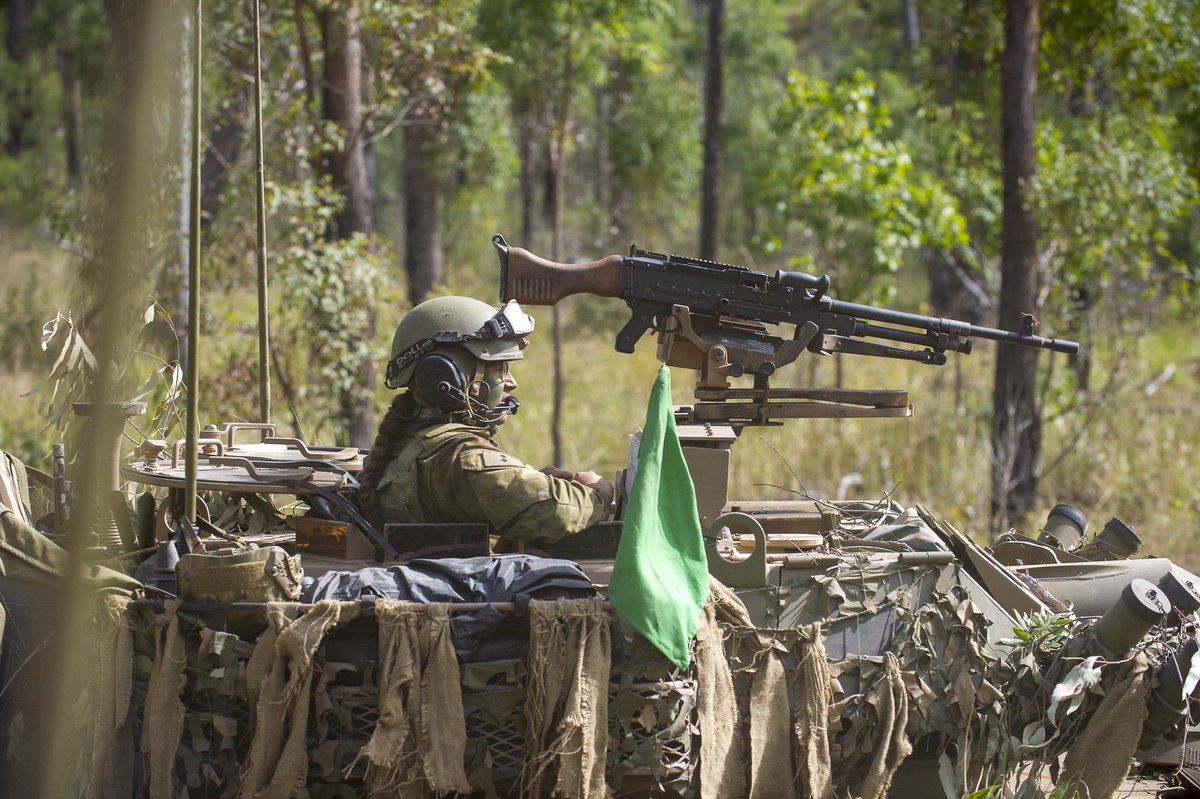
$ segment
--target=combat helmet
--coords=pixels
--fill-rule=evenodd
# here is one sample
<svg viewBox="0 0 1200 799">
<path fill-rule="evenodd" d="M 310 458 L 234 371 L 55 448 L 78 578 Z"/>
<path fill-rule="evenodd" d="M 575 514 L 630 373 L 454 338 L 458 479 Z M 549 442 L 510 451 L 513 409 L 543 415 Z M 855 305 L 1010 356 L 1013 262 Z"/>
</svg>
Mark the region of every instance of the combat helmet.
<svg viewBox="0 0 1200 799">
<path fill-rule="evenodd" d="M 528 335 L 533 329 L 535 321 L 512 300 L 498 311 L 487 304 L 471 297 L 437 297 L 421 303 L 407 313 L 396 329 L 385 377 L 385 386 L 394 389 L 408 387 L 422 404 L 452 413 L 472 415 L 471 387 L 476 384 L 481 362 L 498 362 L 522 359 Z M 495 397 L 485 405 L 496 408 Z M 515 411 L 515 405 L 504 413 Z"/>
</svg>

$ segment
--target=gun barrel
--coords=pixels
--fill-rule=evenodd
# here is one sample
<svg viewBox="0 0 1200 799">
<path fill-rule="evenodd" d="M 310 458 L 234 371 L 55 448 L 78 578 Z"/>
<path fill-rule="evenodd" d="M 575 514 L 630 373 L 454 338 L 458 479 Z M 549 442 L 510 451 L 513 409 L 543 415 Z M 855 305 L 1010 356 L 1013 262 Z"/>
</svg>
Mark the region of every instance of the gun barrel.
<svg viewBox="0 0 1200 799">
<path fill-rule="evenodd" d="M 1020 345 L 1047 349 L 1066 354 L 1076 354 L 1080 348 L 1079 342 L 1044 337 L 975 325 L 958 320 L 913 314 L 861 304 L 822 298 L 820 302 L 823 310 L 873 321 L 924 329 L 930 333 L 955 335 L 966 338 L 975 337 Z"/>
</svg>

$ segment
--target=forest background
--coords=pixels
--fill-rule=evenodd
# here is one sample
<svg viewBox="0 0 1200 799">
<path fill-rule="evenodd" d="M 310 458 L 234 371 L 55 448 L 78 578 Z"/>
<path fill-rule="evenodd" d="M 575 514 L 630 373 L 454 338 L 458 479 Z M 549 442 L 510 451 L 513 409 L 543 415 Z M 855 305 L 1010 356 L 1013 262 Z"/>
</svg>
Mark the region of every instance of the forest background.
<svg viewBox="0 0 1200 799">
<path fill-rule="evenodd" d="M 637 245 L 748 265 L 831 274 L 835 297 L 1015 329 L 1022 311 L 1039 317 L 1043 334 L 1082 341 L 1081 356 L 1037 355 L 984 343 L 940 368 L 862 358 L 805 356 L 772 384 L 910 389 L 914 420 L 808 421 L 748 430 L 734 448 L 734 497 L 853 496 L 925 503 L 983 541 L 1013 525 L 1034 535 L 1054 502 L 1078 505 L 1098 528 L 1112 515 L 1136 526 L 1152 551 L 1200 567 L 1193 545 L 1200 516 L 1200 323 L 1194 311 L 1200 262 L 1200 6 L 1193 0 L 892 0 L 888 3 L 743 0 L 284 0 L 262 3 L 262 89 L 273 421 L 313 442 L 368 445 L 389 398 L 379 376 L 396 322 L 417 300 L 451 292 L 497 302 L 493 232 L 556 261 L 592 260 Z M 189 77 L 196 2 L 4 0 L 0 87 L 0 447 L 44 468 L 52 442 L 78 440 L 71 400 L 143 396 L 151 408 L 128 435 L 176 438 L 186 341 L 189 198 L 198 187 L 202 240 L 198 398 L 202 423 L 258 418 L 253 3 L 221 0 L 202 5 L 200 106 Z M 539 327 L 517 373 L 523 410 L 502 429 L 501 442 L 525 460 L 614 473 L 621 466 L 655 372 L 654 341 L 644 340 L 632 358 L 612 350 L 627 310 L 619 301 L 577 296 L 552 311 L 533 308 Z M 675 401 L 689 403 L 695 375 L 674 370 Z M 204 148 L 197 188 L 188 169 L 193 130 Z"/>
</svg>

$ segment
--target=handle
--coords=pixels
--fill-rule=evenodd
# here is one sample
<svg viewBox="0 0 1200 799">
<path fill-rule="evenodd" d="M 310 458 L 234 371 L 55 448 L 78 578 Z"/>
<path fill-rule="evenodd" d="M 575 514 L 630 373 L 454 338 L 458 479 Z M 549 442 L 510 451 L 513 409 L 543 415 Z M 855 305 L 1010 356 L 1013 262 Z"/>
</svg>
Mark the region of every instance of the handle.
<svg viewBox="0 0 1200 799">
<path fill-rule="evenodd" d="M 515 299 L 520 303 L 530 305 L 553 305 L 568 296 L 583 293 L 604 297 L 619 297 L 621 292 L 621 276 L 622 256 L 612 255 L 599 260 L 581 264 L 558 263 L 540 257 L 523 248 L 509 246 L 500 234 L 496 234 L 491 241 L 497 250 L 500 263 L 500 299 L 505 302 Z"/>
</svg>

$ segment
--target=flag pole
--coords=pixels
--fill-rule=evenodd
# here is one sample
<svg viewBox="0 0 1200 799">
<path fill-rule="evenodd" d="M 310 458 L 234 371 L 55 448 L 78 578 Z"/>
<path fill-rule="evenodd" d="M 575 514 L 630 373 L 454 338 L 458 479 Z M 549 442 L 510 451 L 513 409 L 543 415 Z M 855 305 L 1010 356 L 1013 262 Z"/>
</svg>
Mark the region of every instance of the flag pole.
<svg viewBox="0 0 1200 799">
<path fill-rule="evenodd" d="M 269 357 L 270 351 L 268 309 L 268 291 L 266 257 L 265 169 L 263 137 L 260 1 L 253 0 L 253 25 L 255 72 L 254 90 L 257 164 L 256 177 L 257 188 L 256 197 L 257 212 L 256 221 L 257 246 L 256 250 L 258 297 L 259 369 L 259 416 L 261 422 L 271 423 L 271 398 Z"/>
<path fill-rule="evenodd" d="M 202 0 L 195 0 L 192 30 L 191 55 L 192 106 L 191 111 L 191 166 L 188 279 L 188 327 L 186 379 L 187 387 L 184 512 L 189 522 L 195 524 L 197 503 L 198 419 L 198 370 L 199 309 L 200 245 L 200 150 L 201 62 Z"/>
</svg>

